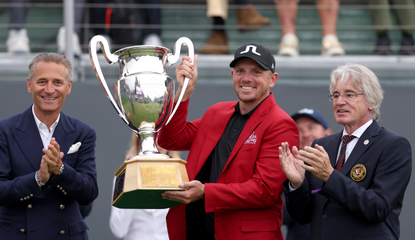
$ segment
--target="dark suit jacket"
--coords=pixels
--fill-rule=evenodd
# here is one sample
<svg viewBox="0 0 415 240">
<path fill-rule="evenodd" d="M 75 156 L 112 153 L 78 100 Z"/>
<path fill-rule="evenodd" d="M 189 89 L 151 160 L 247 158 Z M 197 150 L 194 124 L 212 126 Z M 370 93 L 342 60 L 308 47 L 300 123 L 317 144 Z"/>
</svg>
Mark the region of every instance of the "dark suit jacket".
<svg viewBox="0 0 415 240">
<path fill-rule="evenodd" d="M 299 224 L 294 220 L 291 217 L 288 212 L 287 207 L 285 203 L 285 195 L 283 192 L 282 197 L 284 201 L 283 214 L 283 223 L 286 227 L 286 231 L 285 240 L 308 240 L 310 235 L 310 228 L 311 224 L 304 224 L 306 225 Z"/>
<path fill-rule="evenodd" d="M 244 127 L 233 149 L 223 170 L 216 183 L 205 183 L 205 192 L 204 211 L 215 213 L 215 234 L 217 240 L 242 239 L 284 239 L 281 232 L 282 216 L 282 200 L 280 196 L 282 192 L 282 184 L 286 178 L 281 168 L 278 158 L 278 146 L 284 141 L 288 141 L 291 146 L 299 146 L 298 129 L 295 123 L 276 103 L 272 93 L 255 111 Z M 218 103 L 208 109 L 202 118 L 191 122 L 186 122 L 188 101 L 181 104 L 171 122 L 162 129 L 158 141 L 160 146 L 167 149 L 180 150 L 190 150 L 186 167 L 189 175 L 189 180 L 194 180 L 202 168 L 221 137 L 235 109 L 236 101 Z M 181 204 L 180 206 L 170 209 L 167 219 L 170 240 L 184 240 L 186 235 L 185 204 Z"/>
<path fill-rule="evenodd" d="M 28 239 L 32 240 L 59 239 L 88 239 L 86 231 L 88 227 L 82 218 L 79 209 L 79 204 L 86 205 L 90 204 L 98 195 L 95 160 L 95 142 L 96 138 L 95 131 L 89 126 L 81 121 L 61 113 L 59 122 L 53 134 L 60 146 L 60 151 L 64 153 L 63 161 L 65 168 L 62 175 L 53 177 L 40 189 L 35 180 L 35 172 L 39 169 L 42 156 L 43 144 L 30 107 L 22 113 L 0 120 L 0 239 Z M 70 147 L 77 142 L 81 143 L 80 148 L 75 153 L 67 154 Z"/>
<path fill-rule="evenodd" d="M 290 215 L 297 221 L 301 223 L 311 222 L 311 239 L 320 240 L 365 239 L 380 240 L 399 239 L 400 234 L 399 217 L 406 188 L 410 179 L 412 165 L 411 148 L 407 139 L 378 125 L 377 121 L 373 122 L 366 130 L 358 141 L 341 171 L 334 170 L 327 183 L 318 179 L 307 171 L 304 185 L 292 192 L 288 192 L 288 180 L 284 184 L 284 191 L 286 195 L 286 202 Z M 324 147 L 328 154 L 332 165 L 334 167 L 341 139 L 343 133 L 339 133 L 315 140 L 312 145 L 318 144 Z M 366 170 L 366 176 L 359 181 L 351 179 L 354 176 L 361 175 L 362 165 Z M 311 190 L 322 189 L 317 193 L 311 195 Z M 355 170 L 354 166 L 361 166 Z"/>
</svg>

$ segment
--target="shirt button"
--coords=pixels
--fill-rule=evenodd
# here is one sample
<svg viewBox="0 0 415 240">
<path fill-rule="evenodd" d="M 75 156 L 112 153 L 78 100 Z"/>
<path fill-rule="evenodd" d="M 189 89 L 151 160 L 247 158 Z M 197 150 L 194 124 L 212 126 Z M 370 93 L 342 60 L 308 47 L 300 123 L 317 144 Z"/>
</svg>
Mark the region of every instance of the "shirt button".
<svg viewBox="0 0 415 240">
<path fill-rule="evenodd" d="M 32 209 L 32 205 L 30 204 L 26 207 L 28 207 L 28 209 Z"/>
<path fill-rule="evenodd" d="M 62 203 L 59 208 L 62 209 L 66 208 L 65 207 Z"/>
<path fill-rule="evenodd" d="M 25 233 L 25 229 L 20 229 L 21 234 L 22 233 Z"/>
<path fill-rule="evenodd" d="M 324 214 L 323 216 L 322 216 L 325 221 L 328 217 L 328 216 Z"/>
<path fill-rule="evenodd" d="M 66 231 L 62 230 L 58 233 L 61 235 L 65 234 L 65 232 Z"/>
</svg>

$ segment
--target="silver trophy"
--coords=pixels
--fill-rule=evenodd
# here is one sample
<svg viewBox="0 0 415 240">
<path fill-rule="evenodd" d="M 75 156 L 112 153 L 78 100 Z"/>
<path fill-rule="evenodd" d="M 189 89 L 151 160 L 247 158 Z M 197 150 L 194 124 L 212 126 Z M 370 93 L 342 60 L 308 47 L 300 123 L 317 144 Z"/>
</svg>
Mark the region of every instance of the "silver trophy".
<svg viewBox="0 0 415 240">
<path fill-rule="evenodd" d="M 165 64 L 172 65 L 178 61 L 182 45 L 187 47 L 188 56 L 194 60 L 194 48 L 190 39 L 183 37 L 177 40 L 174 47 L 174 54 L 167 48 L 159 46 L 142 45 L 123 48 L 111 54 L 107 40 L 103 36 L 97 35 L 90 40 L 89 47 L 89 52 L 92 65 L 105 93 L 121 119 L 136 133 L 140 140 L 140 150 L 138 155 L 129 159 L 115 172 L 116 180 L 113 195 L 113 205 L 120 208 L 168 208 L 181 204 L 178 202 L 161 199 L 161 193 L 167 190 L 184 190 L 178 187 L 181 182 L 188 182 L 188 178 L 184 160 L 159 153 L 155 143 L 154 138 L 158 131 L 169 122 L 176 111 L 180 103 L 188 83 L 189 79 L 185 79 L 182 91 L 174 107 L 175 81 L 166 74 Z M 119 79 L 114 84 L 115 101 L 107 84 L 98 61 L 97 50 L 97 44 L 100 44 L 105 60 L 110 64 L 118 63 L 120 67 Z"/>
</svg>

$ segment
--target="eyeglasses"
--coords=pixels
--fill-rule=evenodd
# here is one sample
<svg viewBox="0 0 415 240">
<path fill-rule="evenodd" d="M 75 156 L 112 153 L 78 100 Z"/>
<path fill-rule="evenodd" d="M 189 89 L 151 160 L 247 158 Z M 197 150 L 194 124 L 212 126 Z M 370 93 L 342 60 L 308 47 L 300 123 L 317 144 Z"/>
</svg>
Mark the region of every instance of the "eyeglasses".
<svg viewBox="0 0 415 240">
<path fill-rule="evenodd" d="M 362 95 L 365 93 L 347 93 L 343 94 L 337 93 L 333 93 L 335 94 L 328 95 L 329 99 L 329 101 L 333 102 L 337 101 L 340 97 L 341 96 L 342 96 L 344 100 L 352 100 L 356 99 L 358 95 Z"/>
</svg>

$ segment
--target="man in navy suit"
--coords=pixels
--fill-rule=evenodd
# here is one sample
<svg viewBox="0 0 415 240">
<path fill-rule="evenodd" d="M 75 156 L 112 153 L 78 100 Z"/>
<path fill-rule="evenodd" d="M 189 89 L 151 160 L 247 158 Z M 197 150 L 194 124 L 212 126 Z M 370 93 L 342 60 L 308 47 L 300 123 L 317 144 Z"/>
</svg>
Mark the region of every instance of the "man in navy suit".
<svg viewBox="0 0 415 240">
<path fill-rule="evenodd" d="M 310 239 L 322 240 L 363 239 L 380 240 L 399 239 L 400 234 L 399 219 L 405 192 L 410 179 L 412 164 L 411 147 L 407 139 L 378 125 L 377 121 L 380 116 L 380 107 L 383 97 L 383 91 L 375 74 L 366 67 L 356 64 L 348 64 L 339 67 L 332 72 L 329 98 L 333 103 L 333 111 L 336 122 L 344 126 L 342 132 L 315 140 L 310 147 L 299 150 L 294 146 L 290 152 L 288 143 L 284 143 L 280 148 L 280 161 L 283 169 L 288 179 L 284 184 L 284 191 L 288 210 L 292 218 L 302 224 L 311 223 L 311 232 Z"/>
<path fill-rule="evenodd" d="M 70 62 L 62 55 L 55 53 L 44 53 L 35 57 L 29 65 L 29 76 L 27 80 L 27 90 L 33 95 L 34 104 L 22 113 L 0 120 L 0 239 L 28 239 L 32 240 L 59 239 L 89 239 L 86 232 L 88 228 L 79 211 L 79 204 L 88 205 L 97 197 L 98 193 L 95 159 L 95 145 L 96 135 L 94 130 L 85 123 L 61 112 L 62 105 L 65 101 L 66 95 L 70 94 L 72 84 L 71 75 L 72 67 Z"/>
</svg>

